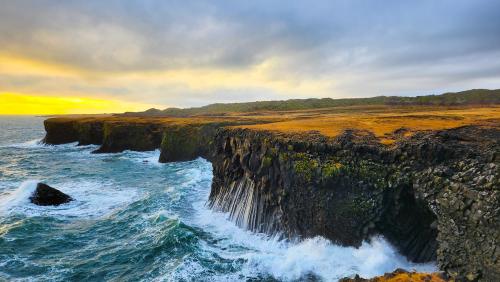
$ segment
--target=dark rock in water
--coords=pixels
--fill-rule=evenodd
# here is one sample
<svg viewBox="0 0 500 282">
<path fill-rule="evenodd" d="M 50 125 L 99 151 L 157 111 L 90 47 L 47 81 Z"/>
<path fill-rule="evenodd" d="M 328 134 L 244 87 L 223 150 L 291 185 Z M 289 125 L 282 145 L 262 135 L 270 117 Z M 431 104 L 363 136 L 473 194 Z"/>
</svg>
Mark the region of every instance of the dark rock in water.
<svg viewBox="0 0 500 282">
<path fill-rule="evenodd" d="M 44 206 L 57 206 L 62 204 L 67 203 L 73 200 L 71 197 L 64 193 L 43 183 L 38 183 L 36 189 L 30 198 L 31 202 L 37 205 Z"/>
</svg>

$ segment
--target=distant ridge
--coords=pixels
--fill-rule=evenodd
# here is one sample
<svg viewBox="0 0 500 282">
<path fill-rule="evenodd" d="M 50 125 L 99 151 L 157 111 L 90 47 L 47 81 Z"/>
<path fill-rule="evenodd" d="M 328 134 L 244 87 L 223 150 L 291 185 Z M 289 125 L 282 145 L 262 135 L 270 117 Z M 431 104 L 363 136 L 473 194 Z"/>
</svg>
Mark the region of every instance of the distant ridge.
<svg viewBox="0 0 500 282">
<path fill-rule="evenodd" d="M 145 116 L 150 117 L 173 116 L 177 117 L 199 115 L 218 115 L 230 112 L 238 112 L 273 111 L 299 110 L 310 109 L 329 108 L 333 107 L 367 105 L 440 105 L 444 106 L 461 105 L 475 105 L 500 104 L 500 89 L 493 90 L 483 89 L 474 89 L 465 91 L 445 93 L 438 95 L 431 95 L 411 97 L 391 96 L 380 96 L 368 98 L 354 98 L 340 99 L 324 98 L 296 99 L 273 101 L 262 101 L 238 103 L 220 103 L 210 104 L 205 106 L 181 109 L 182 108 L 169 108 L 162 110 L 152 108 L 143 112 L 126 112 L 117 116 Z"/>
</svg>

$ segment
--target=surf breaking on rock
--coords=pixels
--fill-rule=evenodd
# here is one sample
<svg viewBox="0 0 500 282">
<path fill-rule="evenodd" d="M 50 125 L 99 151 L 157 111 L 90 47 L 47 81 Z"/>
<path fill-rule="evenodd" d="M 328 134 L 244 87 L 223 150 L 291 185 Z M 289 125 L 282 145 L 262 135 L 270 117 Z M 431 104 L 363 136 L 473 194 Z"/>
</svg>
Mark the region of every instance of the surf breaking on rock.
<svg viewBox="0 0 500 282">
<path fill-rule="evenodd" d="M 455 276 L 470 274 L 485 277 L 498 275 L 493 250 L 489 248 L 498 232 L 498 217 L 495 209 L 499 194 L 480 188 L 493 186 L 498 177 L 496 159 L 500 138 L 498 129 L 472 126 L 418 133 L 408 137 L 401 135 L 396 145 L 388 147 L 380 144 L 372 135 L 352 130 L 333 139 L 319 135 L 295 136 L 270 132 L 229 128 L 218 122 L 182 125 L 137 123 L 125 119 L 122 124 L 118 119 L 110 123 L 98 120 L 50 119 L 45 121 L 46 135 L 45 142 L 55 144 L 78 141 L 82 144 L 90 142 L 103 145 L 97 152 L 161 148 L 161 161 L 189 160 L 202 156 L 212 162 L 214 174 L 209 205 L 215 209 L 229 212 L 230 216 L 240 226 L 259 232 L 274 233 L 279 232 L 290 238 L 305 238 L 319 235 L 346 246 L 360 246 L 363 241 L 377 234 L 383 235 L 412 261 L 421 262 L 437 260 L 440 268 Z M 480 218 L 473 216 L 478 210 L 489 216 Z M 450 204 L 457 202 L 466 204 L 457 206 Z"/>
</svg>

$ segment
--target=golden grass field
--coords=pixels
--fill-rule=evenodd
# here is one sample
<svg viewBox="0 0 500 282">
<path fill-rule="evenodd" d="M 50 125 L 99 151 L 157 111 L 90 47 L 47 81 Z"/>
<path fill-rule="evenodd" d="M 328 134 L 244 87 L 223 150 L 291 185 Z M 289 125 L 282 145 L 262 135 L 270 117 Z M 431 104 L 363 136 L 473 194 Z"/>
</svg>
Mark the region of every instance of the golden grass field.
<svg viewBox="0 0 500 282">
<path fill-rule="evenodd" d="M 263 115 L 259 117 L 268 119 L 277 118 L 282 120 L 276 122 L 251 125 L 241 125 L 237 127 L 259 130 L 268 130 L 292 133 L 304 133 L 310 131 L 317 131 L 328 137 L 334 137 L 349 129 L 366 130 L 372 132 L 384 143 L 390 143 L 394 141 L 393 132 L 402 128 L 406 129 L 407 134 L 417 131 L 447 129 L 469 125 L 475 125 L 500 127 L 500 106 L 476 107 L 404 107 L 372 106 L 370 107 L 357 107 L 326 109 L 314 111 L 301 111 L 275 114 L 271 115 Z"/>
<path fill-rule="evenodd" d="M 217 122 L 234 122 L 239 124 L 230 127 L 237 128 L 245 128 L 257 130 L 275 131 L 289 133 L 304 133 L 315 131 L 329 137 L 334 137 L 349 129 L 368 131 L 372 132 L 383 144 L 390 144 L 394 142 L 395 138 L 393 133 L 397 130 L 404 129 L 404 134 L 408 135 L 417 131 L 449 129 L 469 125 L 475 125 L 491 127 L 500 127 L 500 106 L 476 106 L 454 107 L 426 106 L 382 106 L 363 106 L 341 107 L 305 110 L 274 112 L 232 113 L 216 116 L 168 117 L 134 117 L 112 116 L 77 116 L 52 119 L 54 120 L 66 121 L 70 119 L 81 121 L 102 120 L 113 123 L 146 123 L 169 124 L 201 124 Z"/>
</svg>

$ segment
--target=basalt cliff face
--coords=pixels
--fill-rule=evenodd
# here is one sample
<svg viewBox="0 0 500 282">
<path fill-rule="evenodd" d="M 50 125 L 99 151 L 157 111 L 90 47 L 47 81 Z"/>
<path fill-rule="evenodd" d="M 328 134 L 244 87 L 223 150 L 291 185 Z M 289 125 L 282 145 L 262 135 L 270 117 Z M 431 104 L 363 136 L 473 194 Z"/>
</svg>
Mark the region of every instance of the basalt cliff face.
<svg viewBox="0 0 500 282">
<path fill-rule="evenodd" d="M 245 130 L 220 130 L 216 137 L 216 147 L 213 159 L 214 175 L 209 204 L 214 209 L 228 212 L 238 225 L 257 231 L 269 233 L 281 232 L 290 237 L 305 237 L 320 235 L 342 244 L 355 246 L 375 234 L 382 234 L 412 261 L 423 262 L 437 259 L 440 267 L 453 277 L 494 281 L 500 281 L 499 242 L 500 237 L 499 152 L 500 130 L 474 127 L 464 127 L 450 130 L 420 133 L 408 138 L 402 138 L 392 147 L 381 146 L 369 133 L 349 131 L 334 139 L 315 136 L 304 138 Z"/>
<path fill-rule="evenodd" d="M 297 135 L 225 127 L 228 123 L 180 124 L 141 123 L 125 124 L 95 121 L 49 120 L 44 122 L 47 133 L 45 142 L 51 144 L 75 142 L 102 145 L 96 152 L 116 152 L 124 150 L 149 150 L 160 148 L 162 162 L 191 160 L 201 156 L 212 162 L 214 175 L 208 205 L 215 210 L 227 212 L 239 226 L 255 231 L 281 235 L 289 238 L 323 236 L 342 245 L 357 246 L 374 235 L 382 234 L 411 260 L 417 262 L 437 260 L 439 267 L 452 277 L 469 280 L 500 281 L 500 186 L 499 181 L 500 153 L 500 132 L 498 128 L 471 126 L 445 130 L 420 132 L 407 137 L 400 133 L 397 143 L 389 146 L 383 145 L 369 132 L 349 130 L 334 139 L 317 134 Z"/>
<path fill-rule="evenodd" d="M 362 241 L 377 233 L 382 233 L 399 245 L 401 251 L 413 261 L 421 262 L 436 259 L 436 216 L 424 202 L 416 198 L 409 169 L 394 163 L 398 157 L 391 151 L 387 151 L 368 135 L 347 132 L 335 140 L 329 140 L 321 136 L 310 137 L 305 139 L 283 136 L 274 136 L 269 133 L 244 130 L 223 130 L 216 137 L 217 150 L 212 161 L 214 165 L 214 178 L 209 203 L 215 209 L 229 212 L 238 224 L 256 231 L 269 233 L 280 232 L 289 237 L 307 237 L 320 235 L 344 245 L 359 246 Z M 394 229 L 393 223 L 399 224 Z"/>
<path fill-rule="evenodd" d="M 46 135 L 43 141 L 48 144 L 58 144 L 76 142 L 80 145 L 87 145 L 92 144 L 97 145 L 101 145 L 99 149 L 94 152 L 99 153 L 109 153 L 120 152 L 125 150 L 146 151 L 158 148 L 161 142 L 163 131 L 163 125 L 158 123 L 111 122 L 96 120 L 80 120 L 70 119 L 66 120 L 52 119 L 44 120 Z"/>
</svg>

